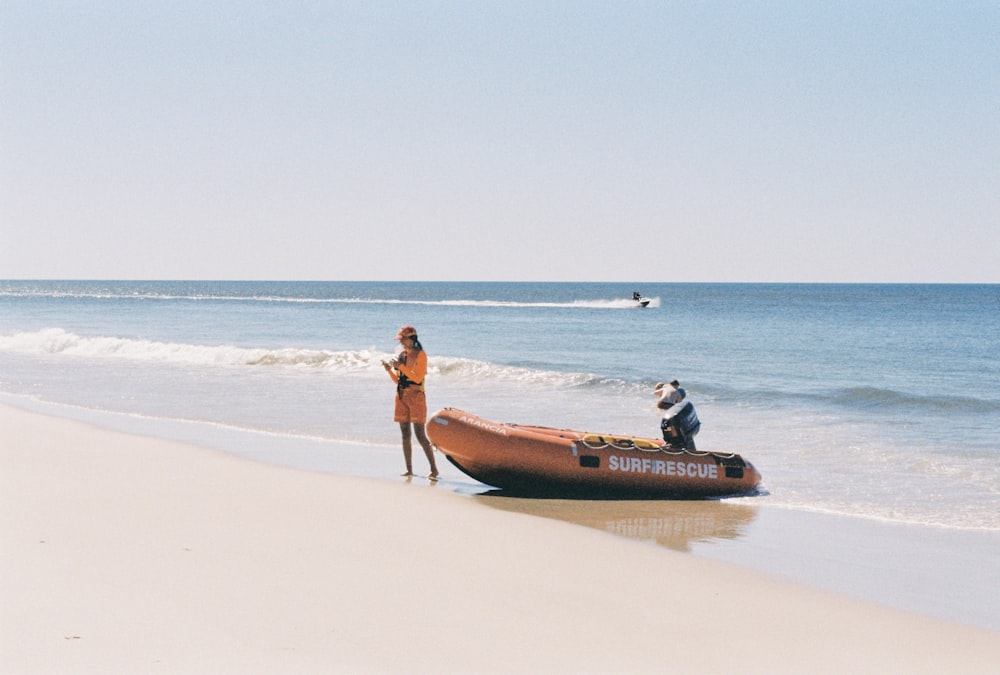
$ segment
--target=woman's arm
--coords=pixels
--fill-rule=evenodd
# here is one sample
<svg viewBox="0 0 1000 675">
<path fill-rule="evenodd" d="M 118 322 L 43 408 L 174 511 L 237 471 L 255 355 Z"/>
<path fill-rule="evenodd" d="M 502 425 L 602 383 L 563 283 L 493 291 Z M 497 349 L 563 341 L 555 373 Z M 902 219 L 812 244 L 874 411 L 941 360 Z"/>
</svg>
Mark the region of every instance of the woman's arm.
<svg viewBox="0 0 1000 675">
<path fill-rule="evenodd" d="M 399 363 L 396 368 L 411 381 L 417 383 L 422 383 L 426 375 L 427 367 L 427 356 L 425 351 L 421 350 L 416 352 L 416 357 L 411 364 L 409 358 L 407 364 Z"/>
</svg>

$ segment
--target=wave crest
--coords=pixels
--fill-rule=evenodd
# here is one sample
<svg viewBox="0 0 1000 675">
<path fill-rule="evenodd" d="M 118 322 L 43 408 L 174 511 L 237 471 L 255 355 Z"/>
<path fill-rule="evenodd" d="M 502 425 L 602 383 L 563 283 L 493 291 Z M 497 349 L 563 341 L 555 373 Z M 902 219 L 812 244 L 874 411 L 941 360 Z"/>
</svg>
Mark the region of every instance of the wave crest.
<svg viewBox="0 0 1000 675">
<path fill-rule="evenodd" d="M 831 392 L 830 397 L 834 403 L 848 407 L 860 407 L 891 410 L 909 410 L 922 409 L 939 413 L 950 411 L 960 411 L 964 413 L 977 412 L 988 413 L 1000 411 L 1000 402 L 967 397 L 934 395 L 936 396 L 921 395 L 874 387 L 852 387 Z"/>
<path fill-rule="evenodd" d="M 380 361 L 394 355 L 374 349 L 329 350 L 301 348 L 259 348 L 230 345 L 201 345 L 103 336 L 87 337 L 57 327 L 43 330 L 0 335 L 0 351 L 46 356 L 62 355 L 80 358 L 109 359 L 194 366 L 235 366 L 293 368 L 314 371 L 349 372 L 382 372 Z M 701 400 L 752 401 L 765 408 L 801 405 L 805 401 L 824 409 L 831 407 L 842 409 L 938 416 L 953 413 L 996 414 L 1000 409 L 1000 401 L 971 397 L 928 395 L 874 387 L 849 387 L 810 392 L 779 390 L 746 390 L 713 384 L 695 387 Z M 487 381 L 553 389 L 584 388 L 590 390 L 607 390 L 609 394 L 645 398 L 653 387 L 653 380 L 635 381 L 590 373 L 520 365 L 510 365 L 459 357 L 431 356 L 428 363 L 430 374 L 449 380 Z"/>
<path fill-rule="evenodd" d="M 373 349 L 360 349 L 339 351 L 295 348 L 252 348 L 229 345 L 200 345 L 103 336 L 87 337 L 57 327 L 33 332 L 23 332 L 0 336 L 0 350 L 31 355 L 120 360 L 192 366 L 276 367 L 341 372 L 382 372 L 381 361 L 394 355 Z M 445 379 L 507 383 L 555 388 L 580 387 L 599 387 L 606 384 L 622 382 L 586 373 L 562 372 L 537 368 L 499 364 L 461 357 L 431 356 L 428 363 L 429 373 Z"/>
<path fill-rule="evenodd" d="M 0 336 L 0 350 L 39 355 L 63 355 L 90 358 L 114 358 L 135 361 L 157 362 L 190 365 L 280 366 L 340 370 L 361 370 L 376 364 L 388 354 L 371 350 L 330 351 L 293 348 L 274 349 L 241 347 L 230 345 L 199 345 L 102 336 L 94 337 L 82 336 L 56 327 L 43 330 Z"/>
<path fill-rule="evenodd" d="M 443 377 L 461 379 L 484 379 L 513 382 L 524 384 L 541 384 L 560 387 L 589 386 L 605 380 L 597 375 L 582 373 L 570 373 L 516 366 L 505 365 L 465 358 L 441 357 L 431 357 L 429 361 L 429 372 Z"/>
</svg>

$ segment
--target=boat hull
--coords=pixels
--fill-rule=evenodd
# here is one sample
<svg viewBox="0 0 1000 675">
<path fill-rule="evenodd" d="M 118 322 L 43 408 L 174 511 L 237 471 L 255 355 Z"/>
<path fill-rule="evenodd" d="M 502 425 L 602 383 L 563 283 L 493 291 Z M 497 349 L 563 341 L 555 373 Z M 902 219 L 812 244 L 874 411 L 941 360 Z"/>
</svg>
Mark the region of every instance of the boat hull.
<svg viewBox="0 0 1000 675">
<path fill-rule="evenodd" d="M 444 409 L 434 414 L 427 425 L 429 439 L 455 466 L 474 479 L 509 492 L 531 494 L 648 498 L 699 498 L 727 496 L 752 492 L 760 482 L 760 474 L 752 464 L 738 455 L 665 448 L 661 439 L 602 435 L 579 431 L 493 422 L 456 409 Z"/>
</svg>

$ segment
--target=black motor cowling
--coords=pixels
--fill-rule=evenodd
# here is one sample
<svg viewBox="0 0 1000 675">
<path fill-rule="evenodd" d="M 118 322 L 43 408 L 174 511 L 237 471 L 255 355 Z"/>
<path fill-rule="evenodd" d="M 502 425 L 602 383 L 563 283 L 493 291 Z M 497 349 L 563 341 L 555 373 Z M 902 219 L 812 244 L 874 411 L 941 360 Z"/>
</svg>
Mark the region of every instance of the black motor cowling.
<svg viewBox="0 0 1000 675">
<path fill-rule="evenodd" d="M 696 449 L 693 438 L 700 430 L 700 421 L 692 404 L 686 400 L 672 406 L 665 414 L 661 424 L 664 440 L 673 447 L 682 447 L 688 449 Z"/>
</svg>

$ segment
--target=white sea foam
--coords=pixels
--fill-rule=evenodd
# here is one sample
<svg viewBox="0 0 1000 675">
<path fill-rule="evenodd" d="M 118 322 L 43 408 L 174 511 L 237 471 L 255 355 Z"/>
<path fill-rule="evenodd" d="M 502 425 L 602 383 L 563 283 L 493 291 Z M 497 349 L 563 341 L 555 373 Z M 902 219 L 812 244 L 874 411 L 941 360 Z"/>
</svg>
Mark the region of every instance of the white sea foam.
<svg viewBox="0 0 1000 675">
<path fill-rule="evenodd" d="M 94 359 L 110 359 L 183 365 L 220 366 L 267 366 L 301 368 L 334 371 L 364 371 L 374 369 L 381 373 L 381 361 L 394 356 L 388 352 L 371 349 L 333 351 L 296 348 L 265 349 L 228 345 L 199 345 L 102 336 L 86 337 L 57 327 L 37 331 L 0 335 L 0 350 L 23 354 L 64 356 Z M 563 387 L 587 385 L 604 381 L 596 375 L 583 373 L 569 373 L 497 364 L 465 358 L 443 357 L 430 357 L 427 368 L 432 375 L 455 380 L 484 380 Z"/>
<path fill-rule="evenodd" d="M 363 370 L 378 364 L 390 354 L 373 350 L 328 351 L 292 348 L 274 349 L 240 347 L 231 345 L 200 345 L 103 336 L 87 337 L 58 328 L 50 328 L 34 332 L 22 332 L 0 336 L 0 350 L 37 355 L 60 355 L 89 358 L 101 358 L 194 365 L 208 365 L 283 366 L 348 370 Z"/>
</svg>

